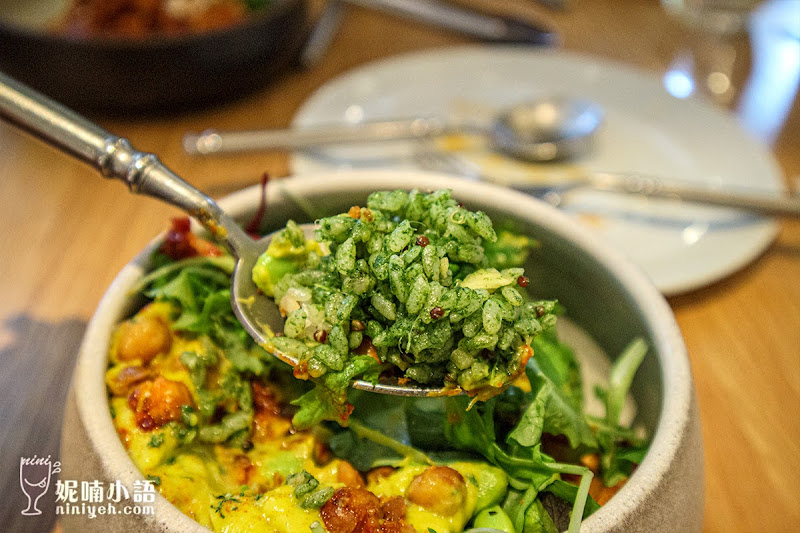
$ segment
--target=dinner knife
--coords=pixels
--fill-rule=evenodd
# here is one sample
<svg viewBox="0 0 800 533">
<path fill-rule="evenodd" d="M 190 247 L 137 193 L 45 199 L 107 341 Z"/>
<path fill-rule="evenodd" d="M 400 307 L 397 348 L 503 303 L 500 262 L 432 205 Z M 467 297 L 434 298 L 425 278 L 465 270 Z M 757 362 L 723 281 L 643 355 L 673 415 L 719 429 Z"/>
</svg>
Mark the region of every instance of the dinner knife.
<svg viewBox="0 0 800 533">
<path fill-rule="evenodd" d="M 515 18 L 484 13 L 435 0 L 341 0 L 349 4 L 378 10 L 449 29 L 491 42 L 542 45 L 554 45 L 557 41 L 557 35 L 555 31 L 540 24 Z"/>
</svg>

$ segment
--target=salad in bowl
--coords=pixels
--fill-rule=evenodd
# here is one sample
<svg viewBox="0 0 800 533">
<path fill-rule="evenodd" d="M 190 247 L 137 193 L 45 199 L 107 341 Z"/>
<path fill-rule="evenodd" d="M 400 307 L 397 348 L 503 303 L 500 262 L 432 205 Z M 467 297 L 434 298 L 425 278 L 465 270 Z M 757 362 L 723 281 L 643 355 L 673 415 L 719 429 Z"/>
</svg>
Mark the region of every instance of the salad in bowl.
<svg viewBox="0 0 800 533">
<path fill-rule="evenodd" d="M 513 211 L 485 209 L 475 194 L 462 194 L 463 187 L 367 186 L 360 181 L 361 198 L 343 191 L 335 207 L 317 203 L 315 213 L 289 189 L 302 179 L 277 184 L 292 215 L 276 212 L 261 225 L 261 234 L 283 225 L 252 273 L 265 298 L 272 298 L 285 316 L 285 328 L 259 347 L 237 321 L 229 303 L 233 258 L 183 219 L 175 219 L 168 233 L 143 254 L 139 271 L 126 282 L 125 301 L 106 321 L 102 387 L 108 400 L 108 423 L 116 441 L 100 459 L 102 471 L 127 460 L 125 476 L 151 484 L 158 492 L 161 515 L 144 523 L 221 531 L 441 533 L 468 531 L 532 532 L 603 531 L 603 515 L 614 524 L 613 505 L 627 494 L 636 502 L 652 450 L 666 445 L 658 440 L 664 405 L 660 384 L 643 384 L 641 374 L 658 370 L 664 348 L 641 316 L 610 330 L 608 321 L 593 326 L 587 316 L 606 307 L 616 321 L 629 296 L 619 287 L 604 285 L 605 302 L 591 301 L 584 306 L 563 285 L 594 281 L 570 274 L 571 265 L 547 256 L 566 254 L 549 230 L 539 231 Z M 355 378 L 377 382 L 388 380 L 441 388 L 448 393 L 440 397 L 397 397 L 347 387 Z M 587 275 L 614 278 L 610 271 L 580 257 L 576 269 Z M 318 229 L 313 238 L 304 234 L 294 222 L 316 221 Z M 298 363 L 293 367 L 271 354 L 288 351 Z M 92 422 L 82 429 L 92 442 L 99 425 Z M 81 395 L 76 388 L 72 407 L 80 413 Z M 256 210 L 251 191 L 247 221 Z M 696 525 L 698 516 L 672 520 Z M 79 467 L 65 457 L 65 472 Z M 69 409 L 64 448 L 70 440 Z M 635 514 L 635 505 L 616 512 Z"/>
</svg>

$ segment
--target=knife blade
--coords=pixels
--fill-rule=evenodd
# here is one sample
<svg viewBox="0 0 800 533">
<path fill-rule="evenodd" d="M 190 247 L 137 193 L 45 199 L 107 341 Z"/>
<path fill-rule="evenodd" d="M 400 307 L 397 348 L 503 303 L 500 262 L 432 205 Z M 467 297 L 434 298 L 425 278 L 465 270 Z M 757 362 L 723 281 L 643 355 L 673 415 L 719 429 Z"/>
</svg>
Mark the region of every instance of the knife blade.
<svg viewBox="0 0 800 533">
<path fill-rule="evenodd" d="M 555 45 L 558 37 L 555 31 L 539 23 L 522 20 L 516 18 L 485 13 L 433 0 L 342 0 L 349 4 L 381 11 L 449 29 L 491 42 L 542 45 Z"/>
</svg>

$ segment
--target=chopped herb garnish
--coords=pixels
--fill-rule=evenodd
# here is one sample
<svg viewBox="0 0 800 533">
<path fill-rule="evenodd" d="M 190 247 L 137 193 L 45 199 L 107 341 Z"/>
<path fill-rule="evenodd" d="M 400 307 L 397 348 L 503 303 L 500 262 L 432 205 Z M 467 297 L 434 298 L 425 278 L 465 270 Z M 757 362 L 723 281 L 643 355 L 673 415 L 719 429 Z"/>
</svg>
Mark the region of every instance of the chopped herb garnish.
<svg viewBox="0 0 800 533">
<path fill-rule="evenodd" d="M 321 488 L 317 479 L 306 470 L 287 476 L 286 483 L 294 488 L 293 494 L 299 501 L 300 507 L 304 509 L 319 508 L 333 496 L 334 491 L 333 487 L 326 486 Z"/>
<path fill-rule="evenodd" d="M 219 501 L 216 505 L 212 505 L 209 507 L 219 514 L 221 518 L 226 518 L 222 510 L 225 503 L 231 502 L 238 503 L 242 502 L 232 494 L 228 493 L 227 494 L 215 496 Z M 234 510 L 239 507 L 235 507 L 231 509 Z"/>
</svg>

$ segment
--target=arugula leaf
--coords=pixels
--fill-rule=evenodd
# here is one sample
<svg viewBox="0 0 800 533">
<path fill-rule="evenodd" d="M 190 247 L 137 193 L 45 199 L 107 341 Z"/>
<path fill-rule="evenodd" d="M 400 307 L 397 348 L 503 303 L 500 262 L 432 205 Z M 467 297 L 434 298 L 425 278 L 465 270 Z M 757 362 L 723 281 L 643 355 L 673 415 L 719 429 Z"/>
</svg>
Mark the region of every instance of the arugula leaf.
<svg viewBox="0 0 800 533">
<path fill-rule="evenodd" d="M 506 471 L 509 476 L 509 483 L 515 487 L 532 486 L 538 491 L 557 478 L 557 474 L 545 464 L 545 457 L 541 454 L 539 445 L 523 449 L 519 454 L 511 455 L 496 442 L 493 417 L 496 398 L 491 399 L 466 411 L 467 399 L 462 397 L 453 397 L 446 400 L 447 422 L 445 428 L 445 433 L 448 443 L 455 448 L 479 453 L 492 463 Z"/>
<path fill-rule="evenodd" d="M 522 533 L 559 533 L 552 519 L 548 513 L 544 508 L 542 502 L 537 498 L 525 511 Z"/>
<path fill-rule="evenodd" d="M 616 450 L 616 458 L 621 461 L 626 461 L 633 464 L 638 464 L 642 462 L 648 449 L 647 443 L 646 442 L 639 445 L 634 445 L 624 448 Z"/>
<path fill-rule="evenodd" d="M 164 299 L 176 301 L 183 310 L 196 312 L 198 305 L 195 296 L 195 291 L 191 284 L 190 275 L 187 271 L 182 270 L 176 277 L 159 287 L 154 288 L 147 292 L 148 296 L 155 299 Z"/>
<path fill-rule="evenodd" d="M 227 288 L 207 294 L 203 297 L 201 305 L 191 305 L 186 301 L 180 301 L 183 311 L 181 315 L 173 324 L 173 329 L 198 333 L 210 333 L 213 328 L 215 319 L 219 319 L 219 315 L 227 313 L 230 307 L 230 292 Z M 185 271 L 164 288 L 168 288 L 174 285 L 183 278 L 189 278 Z M 161 290 L 155 294 L 162 297 L 170 297 L 165 291 Z M 186 288 L 189 283 L 182 283 L 182 292 L 187 292 L 191 290 Z M 194 292 L 192 292 L 192 301 L 194 298 Z"/>
<path fill-rule="evenodd" d="M 564 343 L 559 340 L 553 328 L 544 331 L 533 339 L 533 347 L 535 360 L 539 369 L 569 398 L 572 404 L 578 407 L 583 404 L 582 381 L 580 367 L 572 349 Z"/>
<path fill-rule="evenodd" d="M 598 427 L 597 438 L 601 451 L 601 462 L 604 484 L 609 487 L 615 485 L 630 475 L 635 465 L 643 459 L 647 447 L 644 443 L 634 441 L 621 456 L 617 446 L 621 441 L 630 443 L 630 431 L 619 426 L 621 412 L 635 374 L 648 351 L 648 346 L 640 337 L 630 343 L 615 362 L 611 370 L 608 388 L 600 391 L 599 397 L 604 401 L 606 408 L 605 424 Z"/>
<path fill-rule="evenodd" d="M 556 480 L 542 491 L 550 493 L 571 504 L 574 504 L 578 495 L 579 487 L 561 480 Z M 583 517 L 586 518 L 596 511 L 600 509 L 600 505 L 590 496 L 586 500 L 586 502 L 583 513 Z"/>
<path fill-rule="evenodd" d="M 215 257 L 194 257 L 176 261 L 171 259 L 157 251 L 151 257 L 151 262 L 156 266 L 153 270 L 139 280 L 139 281 L 132 289 L 132 294 L 143 292 L 149 285 L 158 284 L 156 281 L 168 278 L 173 274 L 180 271 L 189 266 L 202 265 L 212 266 L 231 276 L 235 265 L 235 260 L 232 256 L 226 255 Z"/>
<path fill-rule="evenodd" d="M 503 509 L 512 521 L 515 531 L 520 532 L 523 530 L 526 510 L 531 506 L 538 496 L 538 492 L 534 487 L 530 487 L 524 491 L 510 490 L 506 499 L 503 505 Z"/>
<path fill-rule="evenodd" d="M 529 402 L 516 426 L 509 434 L 507 438 L 515 441 L 522 446 L 533 446 L 539 442 L 543 431 L 554 435 L 565 434 L 573 448 L 583 445 L 592 447 L 596 446 L 596 440 L 583 415 L 582 387 L 579 366 L 571 349 L 559 341 L 551 329 L 534 338 L 534 358 L 530 361 L 526 370 L 532 389 Z"/>
<path fill-rule="evenodd" d="M 446 398 L 446 416 L 445 435 L 448 442 L 459 449 L 477 452 L 492 460 L 495 454 L 494 409 L 496 402 L 496 396 L 468 410 L 469 399 L 462 396 Z"/>
<path fill-rule="evenodd" d="M 300 408 L 293 418 L 292 423 L 297 429 L 306 429 L 324 420 L 346 420 L 351 411 L 346 400 L 346 394 L 333 391 L 317 383 L 314 388 L 290 403 Z"/>
<path fill-rule="evenodd" d="M 540 442 L 546 414 L 545 412 L 547 397 L 545 388 L 543 387 L 530 403 L 523 413 L 519 423 L 515 427 L 508 435 L 507 439 L 516 441 L 522 446 L 534 446 Z"/>
<path fill-rule="evenodd" d="M 608 389 L 606 395 L 606 421 L 611 426 L 618 426 L 623 405 L 633 380 L 635 374 L 643 360 L 648 350 L 648 346 L 642 338 L 636 338 L 628 345 L 613 365 L 610 376 Z"/>
<path fill-rule="evenodd" d="M 576 448 L 582 445 L 597 447 L 597 441 L 585 418 L 580 404 L 576 404 L 574 398 L 557 386 L 539 367 L 535 357 L 529 362 L 526 370 L 534 396 L 534 400 L 526 412 L 534 410 L 529 416 L 523 416 L 523 422 L 534 427 L 519 426 L 511 433 L 517 437 L 521 438 L 527 442 L 538 433 L 545 432 L 555 435 L 564 435 L 568 438 L 571 447 Z M 541 422 L 541 428 L 535 426 Z"/>
<path fill-rule="evenodd" d="M 313 380 L 316 387 L 291 403 L 301 408 L 293 418 L 293 425 L 299 429 L 304 429 L 326 420 L 333 420 L 345 425 L 353 407 L 347 400 L 347 390 L 351 381 L 357 377 L 373 369 L 378 363 L 370 356 L 365 355 L 354 357 L 347 361 L 342 370 L 338 372 L 329 372 L 319 378 Z"/>
<path fill-rule="evenodd" d="M 329 444 L 337 457 L 348 459 L 356 469 L 366 471 L 376 466 L 389 465 L 396 465 L 405 459 L 416 463 L 432 465 L 434 461 L 417 449 L 389 436 L 383 432 L 369 427 L 354 419 L 350 419 L 348 429 L 338 433 L 329 440 Z"/>
<path fill-rule="evenodd" d="M 457 397 L 446 399 L 447 424 L 445 430 L 447 441 L 456 448 L 477 452 L 507 473 L 512 488 L 503 509 L 509 515 L 517 531 L 530 532 L 548 532 L 557 531 L 551 518 L 537 498 L 538 493 L 560 480 L 560 474 L 581 475 L 581 484 L 570 497 L 574 512 L 569 525 L 569 533 L 577 532 L 586 507 L 589 484 L 593 476 L 589 469 L 582 466 L 557 463 L 541 452 L 540 436 L 542 431 L 575 435 L 578 444 L 597 445 L 579 406 L 575 407 L 572 403 L 535 364 L 530 364 L 528 371 L 533 390 L 533 400 L 518 424 L 509 434 L 508 443 L 514 445 L 508 452 L 495 441 L 494 414 L 497 398 L 492 399 L 467 411 L 466 399 Z"/>
<path fill-rule="evenodd" d="M 378 466 L 397 464 L 402 460 L 402 456 L 398 454 L 388 447 L 359 436 L 348 429 L 337 433 L 329 439 L 328 444 L 336 457 L 347 460 L 359 471 L 366 471 Z"/>
</svg>

